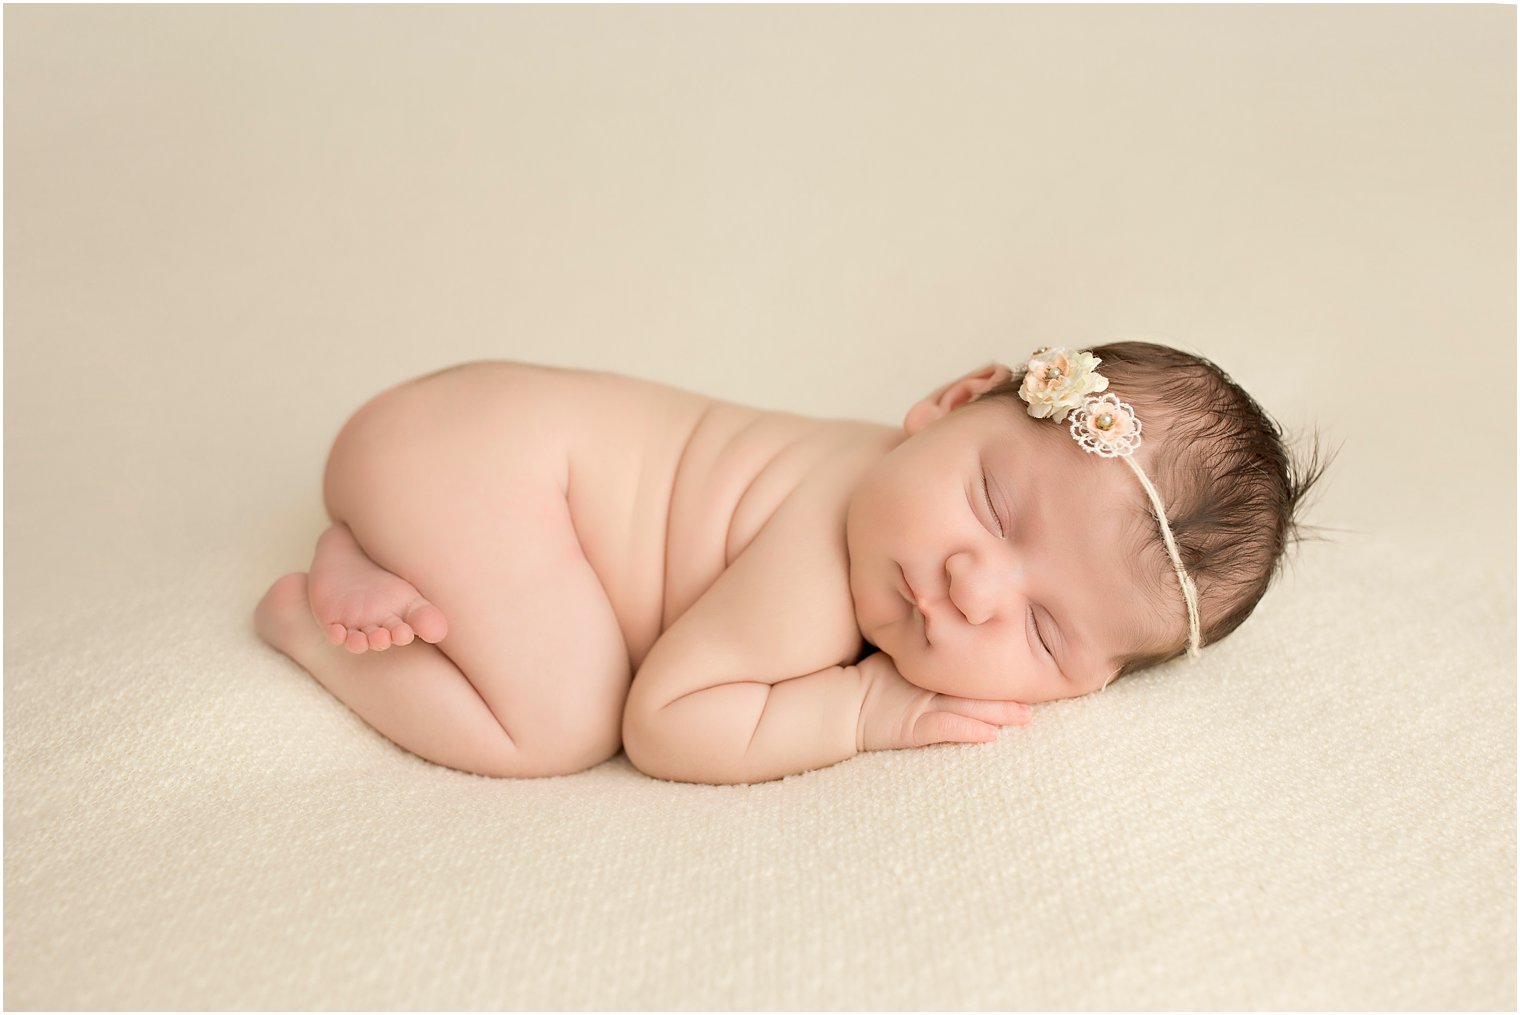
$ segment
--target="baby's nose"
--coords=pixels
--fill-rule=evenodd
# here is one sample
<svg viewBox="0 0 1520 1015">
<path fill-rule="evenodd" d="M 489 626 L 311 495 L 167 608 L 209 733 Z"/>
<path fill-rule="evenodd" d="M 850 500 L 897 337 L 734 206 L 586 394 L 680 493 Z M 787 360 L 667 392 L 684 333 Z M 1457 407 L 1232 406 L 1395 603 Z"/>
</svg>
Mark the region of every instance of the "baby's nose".
<svg viewBox="0 0 1520 1015">
<path fill-rule="evenodd" d="M 982 625 L 995 615 L 999 598 L 1008 594 L 1006 577 L 993 574 L 985 562 L 978 563 L 958 554 L 946 563 L 949 576 L 949 598 L 971 625 Z"/>
<path fill-rule="evenodd" d="M 987 622 L 991 617 L 993 611 L 982 600 L 978 599 L 962 605 L 958 603 L 958 607 L 966 618 L 967 622 L 974 626 L 978 626 Z"/>
</svg>

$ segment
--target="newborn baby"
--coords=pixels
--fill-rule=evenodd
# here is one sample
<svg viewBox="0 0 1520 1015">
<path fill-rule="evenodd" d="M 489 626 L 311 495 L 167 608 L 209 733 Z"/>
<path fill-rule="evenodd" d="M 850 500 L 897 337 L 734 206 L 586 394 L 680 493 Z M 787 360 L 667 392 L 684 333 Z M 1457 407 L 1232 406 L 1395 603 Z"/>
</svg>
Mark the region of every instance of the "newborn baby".
<svg viewBox="0 0 1520 1015">
<path fill-rule="evenodd" d="M 859 752 L 996 739 L 1000 726 L 1027 724 L 1032 704 L 1098 691 L 1115 678 L 1221 639 L 1249 616 L 1277 570 L 1303 496 L 1323 470 L 1295 468 L 1270 417 L 1211 362 L 1159 345 L 1123 342 L 1083 352 L 1042 348 L 1016 371 L 996 363 L 949 382 L 910 408 L 901 427 L 763 411 L 628 377 L 504 362 L 469 363 L 394 387 L 363 406 L 339 433 L 325 468 L 324 500 L 333 525 L 319 538 L 310 570 L 277 579 L 256 609 L 256 630 L 385 736 L 423 758 L 467 772 L 516 777 L 570 774 L 624 750 L 637 768 L 659 778 L 712 783 L 757 782 L 834 764 Z"/>
</svg>

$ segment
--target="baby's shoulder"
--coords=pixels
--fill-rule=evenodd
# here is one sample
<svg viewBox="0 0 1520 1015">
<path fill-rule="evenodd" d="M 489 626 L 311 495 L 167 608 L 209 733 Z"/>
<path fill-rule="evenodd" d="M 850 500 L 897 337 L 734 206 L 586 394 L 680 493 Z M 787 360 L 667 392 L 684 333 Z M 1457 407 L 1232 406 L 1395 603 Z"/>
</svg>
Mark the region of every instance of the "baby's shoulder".
<svg viewBox="0 0 1520 1015">
<path fill-rule="evenodd" d="M 796 503 L 827 527 L 842 519 L 850 491 L 861 473 L 891 446 L 890 427 L 856 420 L 823 419 L 789 412 L 764 410 L 713 400 L 685 446 L 672 502 L 692 505 L 713 529 L 721 528 L 727 537 L 722 548 L 725 562 L 733 561 L 783 506 Z"/>
<path fill-rule="evenodd" d="M 885 453 L 891 431 L 873 424 L 813 419 L 781 413 L 760 413 L 710 446 L 718 450 L 710 457 L 699 448 L 688 482 L 679 484 L 671 515 L 666 629 L 702 602 L 699 619 L 677 626 L 686 649 L 743 657 L 759 678 L 769 682 L 860 659 L 863 646 L 853 607 L 845 520 L 851 494 L 867 470 Z"/>
</svg>

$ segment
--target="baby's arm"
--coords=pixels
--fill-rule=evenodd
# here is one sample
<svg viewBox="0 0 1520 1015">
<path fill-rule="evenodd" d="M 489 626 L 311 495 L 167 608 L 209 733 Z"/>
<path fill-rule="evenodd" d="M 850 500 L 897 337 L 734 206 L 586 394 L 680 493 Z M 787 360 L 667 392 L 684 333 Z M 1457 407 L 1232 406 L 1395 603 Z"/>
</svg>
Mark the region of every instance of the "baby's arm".
<svg viewBox="0 0 1520 1015">
<path fill-rule="evenodd" d="M 843 520 L 835 527 L 819 524 L 827 504 L 813 503 L 800 491 L 773 516 L 755 540 L 654 645 L 635 678 L 625 708 L 623 738 L 627 755 L 640 770 L 660 778 L 709 783 L 759 782 L 834 764 L 864 750 L 889 749 L 949 741 L 986 741 L 996 736 L 996 723 L 1027 721 L 1027 709 L 1010 703 L 951 698 L 912 687 L 881 652 L 853 662 L 861 642 L 850 597 Z"/>
</svg>

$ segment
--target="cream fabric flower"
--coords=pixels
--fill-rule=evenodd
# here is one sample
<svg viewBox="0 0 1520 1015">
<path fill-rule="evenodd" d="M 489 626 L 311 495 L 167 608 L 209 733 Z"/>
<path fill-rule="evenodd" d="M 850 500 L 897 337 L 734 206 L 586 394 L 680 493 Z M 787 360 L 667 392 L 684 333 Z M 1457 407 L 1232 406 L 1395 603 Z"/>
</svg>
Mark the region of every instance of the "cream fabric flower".
<svg viewBox="0 0 1520 1015">
<path fill-rule="evenodd" d="M 1095 372 L 1101 360 L 1087 352 L 1074 352 L 1062 347 L 1040 349 L 1029 360 L 1019 394 L 1028 405 L 1028 415 L 1038 418 L 1050 418 L 1062 423 L 1068 413 L 1080 406 L 1089 394 L 1104 391 L 1108 385 L 1108 380 Z"/>
<path fill-rule="evenodd" d="M 1073 413 L 1070 429 L 1072 435 L 1084 449 L 1104 457 L 1129 456 L 1140 446 L 1142 427 L 1131 406 L 1120 401 L 1117 395 L 1109 393 L 1101 396 L 1090 397 Z"/>
</svg>

